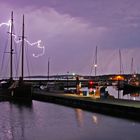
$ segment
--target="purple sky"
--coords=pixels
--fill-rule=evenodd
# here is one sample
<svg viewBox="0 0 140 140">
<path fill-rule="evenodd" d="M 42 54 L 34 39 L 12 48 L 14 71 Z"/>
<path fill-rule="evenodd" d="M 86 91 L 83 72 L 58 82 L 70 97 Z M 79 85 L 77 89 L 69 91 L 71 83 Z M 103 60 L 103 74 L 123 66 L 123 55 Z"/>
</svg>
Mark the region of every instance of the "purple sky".
<svg viewBox="0 0 140 140">
<path fill-rule="evenodd" d="M 45 47 L 45 53 L 43 56 L 36 58 L 32 56 L 32 52 L 38 54 L 43 51 L 35 46 L 33 47 L 29 47 L 28 51 L 30 59 L 29 65 L 30 67 L 30 75 L 47 75 L 47 63 L 49 56 L 50 58 L 51 74 L 65 74 L 68 72 L 72 73 L 74 72 L 80 74 L 94 75 L 94 68 L 91 74 L 91 68 L 93 65 L 95 50 L 96 46 L 98 46 L 98 67 L 97 74 L 104 74 L 119 73 L 120 70 L 119 65 L 119 49 L 121 50 L 122 58 L 123 69 L 124 73 L 130 73 L 131 67 L 131 62 L 132 56 L 134 59 L 134 71 L 140 73 L 140 67 L 139 63 L 140 57 L 139 53 L 140 51 L 140 0 L 0 0 L 0 23 L 7 22 L 10 18 L 10 14 L 12 10 L 14 11 L 15 27 L 16 34 L 19 35 L 21 34 L 21 30 L 22 14 L 26 15 L 25 16 L 25 30 L 27 39 L 31 42 L 34 42 L 40 39 Z M 0 28 L 1 44 L 1 49 L 4 44 L 3 38 L 5 38 L 3 32 L 6 32 L 6 29 Z M 2 63 L 0 60 L 0 64 Z"/>
</svg>

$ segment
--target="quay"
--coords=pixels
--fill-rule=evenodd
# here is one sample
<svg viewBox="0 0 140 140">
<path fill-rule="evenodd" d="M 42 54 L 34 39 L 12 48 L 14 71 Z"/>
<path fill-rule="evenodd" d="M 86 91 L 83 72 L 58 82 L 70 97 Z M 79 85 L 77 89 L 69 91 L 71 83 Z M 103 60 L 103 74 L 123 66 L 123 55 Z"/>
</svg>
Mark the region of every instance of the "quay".
<svg viewBox="0 0 140 140">
<path fill-rule="evenodd" d="M 73 94 L 63 93 L 57 93 L 42 92 L 38 91 L 40 92 L 34 92 L 33 97 L 34 100 L 43 101 L 45 101 L 58 104 L 65 105 L 70 107 L 74 107 L 79 108 L 90 111 L 104 114 L 118 117 L 123 118 L 125 118 L 140 121 L 140 101 L 127 100 L 121 99 L 103 99 L 95 98 L 92 96 L 86 96 Z"/>
</svg>

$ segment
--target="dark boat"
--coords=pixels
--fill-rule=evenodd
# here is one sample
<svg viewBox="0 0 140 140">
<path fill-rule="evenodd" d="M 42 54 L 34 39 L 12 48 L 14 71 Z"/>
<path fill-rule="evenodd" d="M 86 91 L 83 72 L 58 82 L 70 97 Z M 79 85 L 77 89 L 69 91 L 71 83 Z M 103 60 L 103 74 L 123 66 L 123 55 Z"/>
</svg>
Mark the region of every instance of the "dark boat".
<svg viewBox="0 0 140 140">
<path fill-rule="evenodd" d="M 140 86 L 139 86 L 128 84 L 125 83 L 123 86 L 123 91 L 126 93 L 138 91 L 140 90 Z"/>
<path fill-rule="evenodd" d="M 21 65 L 22 63 L 21 68 L 21 78 L 20 76 L 19 80 L 14 81 L 12 77 L 12 56 L 13 52 L 12 43 L 13 30 L 12 32 L 13 26 L 13 13 L 12 11 L 11 18 L 11 30 L 10 35 L 11 33 L 11 52 L 10 50 L 11 57 L 10 70 L 11 68 L 10 73 L 10 78 L 9 82 L 6 81 L 2 86 L 0 90 L 0 96 L 4 99 L 6 99 L 23 102 L 32 102 L 32 85 L 28 83 L 25 83 L 24 78 L 23 80 L 24 70 L 24 37 L 25 39 L 24 34 L 24 16 L 23 14 L 23 19 L 22 36 L 22 60 Z"/>
<path fill-rule="evenodd" d="M 132 76 L 128 82 L 129 83 L 124 83 L 123 88 L 123 95 L 130 94 L 131 95 L 132 93 L 132 95 L 136 93 L 138 93 L 137 96 L 139 94 L 140 88 L 140 81 L 138 77 L 134 74 L 133 76 L 132 74 Z"/>
</svg>

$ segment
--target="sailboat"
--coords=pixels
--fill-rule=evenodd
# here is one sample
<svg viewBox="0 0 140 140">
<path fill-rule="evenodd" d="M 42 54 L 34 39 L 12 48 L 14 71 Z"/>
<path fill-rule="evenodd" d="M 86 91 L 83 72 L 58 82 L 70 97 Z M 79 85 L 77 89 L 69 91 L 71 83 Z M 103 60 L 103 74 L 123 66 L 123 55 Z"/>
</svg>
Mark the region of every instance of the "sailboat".
<svg viewBox="0 0 140 140">
<path fill-rule="evenodd" d="M 11 91 L 12 89 L 11 93 L 12 97 L 17 100 L 28 101 L 32 101 L 32 85 L 28 83 L 25 83 L 24 78 L 24 38 L 25 40 L 24 31 L 24 14 L 23 17 L 22 32 L 22 52 L 21 67 L 21 78 L 20 76 L 18 82 L 15 83 L 15 86 L 13 82 L 13 87 L 11 87 Z"/>
<path fill-rule="evenodd" d="M 124 83 L 123 88 L 123 95 L 130 94 L 130 96 L 139 96 L 140 94 L 140 82 L 136 74 L 132 75 L 133 76 L 129 79 L 128 83 Z"/>
<path fill-rule="evenodd" d="M 119 75 L 115 76 L 114 80 L 118 81 L 117 82 L 118 98 L 119 98 L 119 91 L 122 90 L 123 90 L 125 80 L 122 74 L 123 74 L 123 69 L 122 58 L 121 51 L 119 48 Z"/>
<path fill-rule="evenodd" d="M 32 85 L 28 83 L 25 83 L 23 77 L 24 79 L 24 38 L 25 40 L 24 33 L 24 14 L 23 17 L 22 32 L 22 52 L 21 67 L 21 78 L 20 76 L 18 81 L 13 81 L 12 72 L 13 71 L 12 68 L 12 56 L 13 52 L 12 43 L 12 34 L 13 18 L 13 13 L 12 11 L 11 18 L 11 22 L 12 20 L 11 27 L 11 53 L 10 51 L 11 56 L 10 67 L 11 65 L 10 70 L 11 68 L 10 75 L 10 80 L 12 81 L 9 86 L 4 90 L 6 91 L 2 93 L 3 97 L 6 97 L 13 100 L 20 101 L 32 101 Z"/>
<path fill-rule="evenodd" d="M 140 80 L 138 76 L 133 72 L 133 59 L 132 57 L 131 66 L 131 76 L 128 81 L 127 83 L 124 83 L 123 88 L 123 95 L 130 94 L 130 96 L 139 96 L 140 92 L 139 94 L 140 90 Z"/>
</svg>

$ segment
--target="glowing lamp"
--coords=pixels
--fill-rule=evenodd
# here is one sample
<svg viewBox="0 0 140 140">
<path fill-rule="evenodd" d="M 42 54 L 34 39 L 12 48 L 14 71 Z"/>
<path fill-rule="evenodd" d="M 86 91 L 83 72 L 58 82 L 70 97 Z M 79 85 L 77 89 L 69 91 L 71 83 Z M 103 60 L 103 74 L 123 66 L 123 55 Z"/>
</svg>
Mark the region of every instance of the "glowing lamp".
<svg viewBox="0 0 140 140">
<path fill-rule="evenodd" d="M 124 77 L 119 75 L 115 78 L 118 80 L 124 80 Z"/>
<path fill-rule="evenodd" d="M 92 85 L 93 85 L 93 81 L 90 81 L 89 84 Z"/>
<path fill-rule="evenodd" d="M 97 67 L 97 64 L 95 64 L 94 67 Z"/>
</svg>

